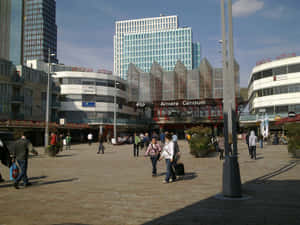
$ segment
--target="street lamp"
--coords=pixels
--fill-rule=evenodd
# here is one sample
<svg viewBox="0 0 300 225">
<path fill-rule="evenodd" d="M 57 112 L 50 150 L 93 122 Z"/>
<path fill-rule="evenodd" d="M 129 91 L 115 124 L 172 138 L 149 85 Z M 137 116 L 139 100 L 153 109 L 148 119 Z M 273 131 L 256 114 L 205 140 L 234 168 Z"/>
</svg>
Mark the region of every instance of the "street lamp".
<svg viewBox="0 0 300 225">
<path fill-rule="evenodd" d="M 221 0 L 221 9 L 222 31 L 222 41 L 218 41 L 222 43 L 223 61 L 223 96 L 224 104 L 223 102 L 224 134 L 225 156 L 225 160 L 223 166 L 223 195 L 227 197 L 241 197 L 242 195 L 240 173 L 238 161 L 237 148 L 236 120 L 235 99 L 235 88 L 231 87 L 235 87 L 234 64 L 233 43 L 232 20 L 232 0 L 228 0 L 228 34 L 229 56 L 229 60 L 227 54 L 226 28 L 225 21 L 225 9 L 224 0 Z M 231 148 L 231 143 L 233 148 L 232 155 L 228 155 Z"/>
<path fill-rule="evenodd" d="M 50 69 L 51 64 L 50 59 L 51 56 L 55 56 L 55 54 L 53 52 L 52 55 L 49 47 L 48 50 L 48 74 L 47 91 L 46 107 L 46 111 L 45 128 L 45 148 L 46 150 L 48 146 L 49 136 L 49 108 L 50 90 L 50 82 L 51 78 Z"/>
<path fill-rule="evenodd" d="M 118 82 L 117 83 L 117 79 L 115 76 L 114 83 L 114 135 L 115 145 L 117 142 L 117 132 L 116 128 L 117 130 L 116 125 L 116 107 L 117 103 L 116 99 L 117 91 L 117 84 L 121 84 Z"/>
</svg>

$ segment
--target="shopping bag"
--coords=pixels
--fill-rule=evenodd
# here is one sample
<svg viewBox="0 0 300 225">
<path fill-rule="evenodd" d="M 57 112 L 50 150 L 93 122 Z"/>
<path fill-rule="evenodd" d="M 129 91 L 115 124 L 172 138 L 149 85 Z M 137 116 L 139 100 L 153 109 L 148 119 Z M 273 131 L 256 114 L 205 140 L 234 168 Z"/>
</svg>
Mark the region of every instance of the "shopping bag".
<svg viewBox="0 0 300 225">
<path fill-rule="evenodd" d="M 19 169 L 17 165 L 15 164 L 17 163 L 12 163 L 12 166 L 10 168 L 10 180 L 14 180 L 18 177 L 19 173 Z"/>
</svg>

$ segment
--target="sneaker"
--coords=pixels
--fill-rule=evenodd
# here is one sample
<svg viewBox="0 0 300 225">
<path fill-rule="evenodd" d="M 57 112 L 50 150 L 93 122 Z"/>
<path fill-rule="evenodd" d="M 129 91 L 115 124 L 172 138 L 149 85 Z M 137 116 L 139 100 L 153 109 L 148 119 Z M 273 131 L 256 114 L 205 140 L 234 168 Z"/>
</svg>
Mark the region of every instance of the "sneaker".
<svg viewBox="0 0 300 225">
<path fill-rule="evenodd" d="M 14 183 L 14 187 L 15 189 L 19 189 L 18 183 Z"/>
<path fill-rule="evenodd" d="M 170 183 L 165 180 L 163 180 L 164 185 L 165 184 Z"/>
</svg>

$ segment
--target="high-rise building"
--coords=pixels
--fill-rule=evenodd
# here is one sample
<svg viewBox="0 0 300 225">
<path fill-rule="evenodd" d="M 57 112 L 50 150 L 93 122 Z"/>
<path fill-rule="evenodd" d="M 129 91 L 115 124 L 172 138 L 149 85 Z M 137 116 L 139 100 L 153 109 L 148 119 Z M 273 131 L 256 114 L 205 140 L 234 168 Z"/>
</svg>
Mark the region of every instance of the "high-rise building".
<svg viewBox="0 0 300 225">
<path fill-rule="evenodd" d="M 51 53 L 57 54 L 57 36 L 56 13 L 56 0 L 25 0 L 25 12 L 24 35 L 24 64 L 28 60 L 37 59 L 46 62 L 48 61 L 48 50 L 50 47 Z M 51 62 L 57 62 L 56 56 L 51 58 Z"/>
<path fill-rule="evenodd" d="M 201 58 L 201 46 L 199 42 L 195 42 L 197 43 L 192 43 L 192 68 L 194 69 L 199 67 L 200 66 Z"/>
<path fill-rule="evenodd" d="M 24 0 L 0 0 L 0 24 L 1 22 L 0 31 L 0 57 L 4 58 L 4 59 L 12 61 L 15 65 L 23 63 L 23 31 L 24 19 L 23 21 L 24 15 Z"/>
<path fill-rule="evenodd" d="M 9 47 L 10 29 L 10 25 L 11 5 L 11 1 L 9 0 L 1 0 L 0 3 L 0 24 L 1 22 L 0 31 L 0 58 L 2 58 L 8 60 L 9 60 Z"/>
<path fill-rule="evenodd" d="M 114 73 L 118 75 L 123 79 L 127 79 L 127 73 L 130 62 L 132 63 L 145 72 L 150 72 L 153 62 L 157 62 L 165 71 L 172 71 L 179 60 L 187 69 L 191 70 L 193 66 L 192 57 L 192 29 L 189 27 L 184 27 L 180 28 L 178 24 L 178 16 L 159 16 L 161 17 L 139 19 L 133 20 L 117 21 L 115 26 L 116 32 L 114 36 Z M 199 54 L 195 54 L 200 57 L 200 49 L 199 50 Z M 200 44 L 196 44 L 200 48 Z"/>
</svg>

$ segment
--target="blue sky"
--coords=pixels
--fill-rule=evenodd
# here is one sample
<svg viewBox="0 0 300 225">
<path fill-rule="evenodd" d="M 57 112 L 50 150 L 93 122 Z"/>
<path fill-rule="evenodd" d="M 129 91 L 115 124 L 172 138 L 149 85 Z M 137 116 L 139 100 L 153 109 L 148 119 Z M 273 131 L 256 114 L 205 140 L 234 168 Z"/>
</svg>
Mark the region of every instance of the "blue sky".
<svg viewBox="0 0 300 225">
<path fill-rule="evenodd" d="M 188 26 L 193 28 L 193 41 L 199 41 L 202 46 L 202 57 L 206 57 L 214 67 L 221 67 L 221 46 L 217 43 L 221 38 L 220 11 L 220 0 L 150 0 L 60 0 L 56 0 L 57 8 L 58 42 L 58 57 L 61 63 L 97 69 L 99 68 L 113 70 L 113 40 L 115 21 L 126 19 L 132 19 L 148 17 L 155 17 L 161 14 L 168 15 L 179 15 L 180 26 Z M 300 0 L 233 0 L 233 14 L 234 50 L 236 58 L 240 65 L 240 80 L 241 86 L 247 86 L 248 78 L 251 71 L 256 62 L 262 59 L 269 58 L 273 59 L 284 53 L 295 53 L 300 56 L 300 33 L 298 16 L 299 16 Z"/>
</svg>

